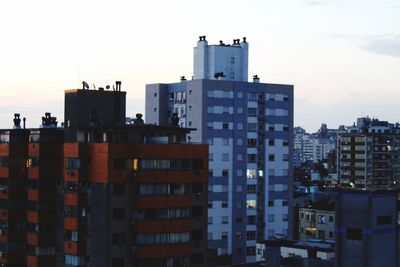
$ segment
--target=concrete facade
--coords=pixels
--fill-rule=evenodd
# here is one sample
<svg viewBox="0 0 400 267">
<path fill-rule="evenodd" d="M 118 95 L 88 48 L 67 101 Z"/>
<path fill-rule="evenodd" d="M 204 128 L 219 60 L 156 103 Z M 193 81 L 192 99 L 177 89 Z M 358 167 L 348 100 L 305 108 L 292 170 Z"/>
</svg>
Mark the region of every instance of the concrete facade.
<svg viewBox="0 0 400 267">
<path fill-rule="evenodd" d="M 216 249 L 224 264 L 254 261 L 256 240 L 263 240 L 276 236 L 291 236 L 291 215 L 293 166 L 292 162 L 293 130 L 293 85 L 287 85 L 259 83 L 258 78 L 251 82 L 218 80 L 197 79 L 169 84 L 151 84 L 146 86 L 146 122 L 164 125 L 171 124 L 171 118 L 174 113 L 179 117 L 179 127 L 192 127 L 198 129 L 189 135 L 187 141 L 209 144 L 209 218 L 208 231 L 209 247 Z M 220 46 L 229 51 L 234 48 L 227 46 Z"/>
</svg>

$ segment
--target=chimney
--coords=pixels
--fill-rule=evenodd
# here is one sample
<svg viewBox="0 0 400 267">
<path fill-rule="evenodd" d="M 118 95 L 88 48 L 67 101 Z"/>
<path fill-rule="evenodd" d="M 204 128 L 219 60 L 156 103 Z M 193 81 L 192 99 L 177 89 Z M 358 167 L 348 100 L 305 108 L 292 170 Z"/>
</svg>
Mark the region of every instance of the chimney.
<svg viewBox="0 0 400 267">
<path fill-rule="evenodd" d="M 255 83 L 259 83 L 260 81 L 260 77 L 259 79 L 258 75 L 253 75 L 253 82 Z"/>
</svg>

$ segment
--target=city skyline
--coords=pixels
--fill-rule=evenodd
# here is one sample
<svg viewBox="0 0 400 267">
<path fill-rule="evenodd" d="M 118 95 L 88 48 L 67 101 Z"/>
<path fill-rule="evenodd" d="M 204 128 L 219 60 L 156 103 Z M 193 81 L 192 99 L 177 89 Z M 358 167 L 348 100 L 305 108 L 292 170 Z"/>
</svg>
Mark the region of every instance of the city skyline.
<svg viewBox="0 0 400 267">
<path fill-rule="evenodd" d="M 83 79 L 99 87 L 122 79 L 123 90 L 127 90 L 127 115 L 132 116 L 139 112 L 144 113 L 144 89 L 146 83 L 179 81 L 179 75 L 184 75 L 189 79 L 193 75 L 192 52 L 199 35 L 206 35 L 211 45 L 222 40 L 226 43 L 232 43 L 232 39 L 247 37 L 251 48 L 249 75 L 258 74 L 262 82 L 291 84 L 295 85 L 295 124 L 303 127 L 312 132 L 318 129 L 321 123 L 327 123 L 329 128 L 335 128 L 340 124 L 352 124 L 356 117 L 368 115 L 395 122 L 400 120 L 396 113 L 398 92 L 396 86 L 400 81 L 400 36 L 396 27 L 400 22 L 400 1 L 298 1 L 254 1 L 252 5 L 244 5 L 237 1 L 203 1 L 201 5 L 193 1 L 184 4 L 180 1 L 113 2 L 75 1 L 55 4 L 49 1 L 30 2 L 21 1 L 5 4 L 5 14 L 0 18 L 4 40 L 1 45 L 0 84 L 2 95 L 0 102 L 0 128 L 12 127 L 12 114 L 16 112 L 27 118 L 27 127 L 37 127 L 45 110 L 53 113 L 61 123 L 64 111 L 61 99 L 65 89 L 80 88 Z"/>
</svg>

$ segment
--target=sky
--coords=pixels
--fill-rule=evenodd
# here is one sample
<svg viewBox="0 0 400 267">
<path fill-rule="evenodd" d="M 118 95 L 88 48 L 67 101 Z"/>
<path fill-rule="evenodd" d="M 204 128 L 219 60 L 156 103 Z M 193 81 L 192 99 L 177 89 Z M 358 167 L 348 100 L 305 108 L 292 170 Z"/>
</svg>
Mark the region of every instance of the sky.
<svg viewBox="0 0 400 267">
<path fill-rule="evenodd" d="M 295 89 L 295 126 L 301 126 L 312 132 L 317 130 L 322 123 L 327 123 L 329 128 L 336 128 L 340 125 L 351 125 L 359 116 L 369 116 L 393 122 L 400 122 L 400 0 L 200 0 L 161 0 L 131 1 L 72 0 L 66 1 L 42 0 L 28 1 L 15 0 L 1 2 L 0 10 L 0 128 L 12 127 L 13 114 L 17 112 L 27 119 L 27 127 L 38 127 L 45 112 L 51 112 L 63 122 L 63 90 L 81 88 L 83 80 L 98 87 L 113 83 L 117 80 L 122 80 L 122 90 L 127 91 L 127 116 L 133 116 L 137 113 L 144 113 L 145 84 L 177 82 L 182 74 L 190 78 L 193 73 L 193 49 L 200 35 L 206 35 L 210 44 L 216 44 L 221 40 L 229 44 L 234 39 L 246 37 L 249 43 L 249 75 L 258 74 L 263 82 L 293 84 Z"/>
</svg>

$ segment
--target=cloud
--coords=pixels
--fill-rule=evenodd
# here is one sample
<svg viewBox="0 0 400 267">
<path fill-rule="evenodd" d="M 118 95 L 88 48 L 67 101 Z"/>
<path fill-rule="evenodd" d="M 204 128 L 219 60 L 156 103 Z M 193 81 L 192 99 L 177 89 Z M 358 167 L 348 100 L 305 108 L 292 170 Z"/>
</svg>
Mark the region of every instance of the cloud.
<svg viewBox="0 0 400 267">
<path fill-rule="evenodd" d="M 359 47 L 365 51 L 381 55 L 389 56 L 393 57 L 400 58 L 400 35 L 392 34 L 384 34 L 386 35 L 374 36 L 376 37 L 367 38 L 367 39 L 364 44 L 360 45 Z"/>
<path fill-rule="evenodd" d="M 311 0 L 306 2 L 306 4 L 313 6 L 317 6 L 330 5 L 340 5 L 344 4 L 344 1 L 336 0 Z"/>
<path fill-rule="evenodd" d="M 353 34 L 355 35 L 347 34 L 340 34 L 336 33 L 330 35 L 331 37 L 346 40 L 356 44 L 358 48 L 370 53 L 398 58 L 400 58 L 400 34 L 391 33 L 387 33 L 378 35 L 361 35 Z"/>
</svg>

